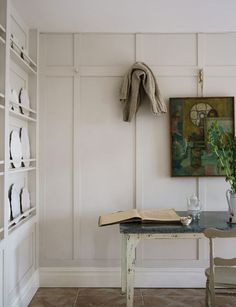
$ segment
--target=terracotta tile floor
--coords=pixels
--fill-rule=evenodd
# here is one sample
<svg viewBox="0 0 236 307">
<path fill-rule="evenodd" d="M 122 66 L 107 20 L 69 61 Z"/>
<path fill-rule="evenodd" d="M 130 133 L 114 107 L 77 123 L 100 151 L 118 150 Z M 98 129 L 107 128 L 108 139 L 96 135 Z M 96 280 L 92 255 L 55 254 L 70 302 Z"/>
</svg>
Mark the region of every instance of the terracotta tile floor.
<svg viewBox="0 0 236 307">
<path fill-rule="evenodd" d="M 29 306 L 32 307 L 90 307 L 125 307 L 126 298 L 121 293 L 119 288 L 40 288 L 35 295 Z M 204 289 L 135 289 L 134 300 L 134 307 L 205 307 L 204 296 L 205 294 Z M 217 289 L 217 307 L 232 307 L 236 306 L 236 296 L 233 291 L 229 290 L 223 290 Z"/>
</svg>

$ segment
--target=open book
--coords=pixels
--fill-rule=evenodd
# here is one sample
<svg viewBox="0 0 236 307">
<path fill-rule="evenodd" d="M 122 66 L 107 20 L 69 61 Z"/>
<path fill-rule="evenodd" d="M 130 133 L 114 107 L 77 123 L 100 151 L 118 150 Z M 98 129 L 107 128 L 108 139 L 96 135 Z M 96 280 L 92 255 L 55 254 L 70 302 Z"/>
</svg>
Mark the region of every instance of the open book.
<svg viewBox="0 0 236 307">
<path fill-rule="evenodd" d="M 133 222 L 152 223 L 160 223 L 167 222 L 165 223 L 174 222 L 180 222 L 180 217 L 176 212 L 174 209 L 156 210 L 145 210 L 129 209 L 131 210 L 115 212 L 110 214 L 103 215 L 99 217 L 98 225 L 101 226 L 109 225 L 118 223 L 129 222 Z"/>
</svg>

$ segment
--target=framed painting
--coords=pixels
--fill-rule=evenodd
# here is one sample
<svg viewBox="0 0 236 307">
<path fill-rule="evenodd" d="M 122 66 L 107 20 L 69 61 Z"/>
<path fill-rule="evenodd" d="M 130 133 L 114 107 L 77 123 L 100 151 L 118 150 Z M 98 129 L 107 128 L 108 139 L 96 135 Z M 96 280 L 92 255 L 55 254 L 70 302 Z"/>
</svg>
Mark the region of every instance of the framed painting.
<svg viewBox="0 0 236 307">
<path fill-rule="evenodd" d="M 170 98 L 170 120 L 171 142 L 171 174 L 173 177 L 190 176 L 198 177 L 203 176 L 225 176 L 224 172 L 219 166 L 215 154 L 211 152 L 207 143 L 207 132 L 212 123 L 215 121 L 225 130 L 234 134 L 234 97 L 204 97 L 194 98 L 188 97 L 186 98 Z"/>
</svg>

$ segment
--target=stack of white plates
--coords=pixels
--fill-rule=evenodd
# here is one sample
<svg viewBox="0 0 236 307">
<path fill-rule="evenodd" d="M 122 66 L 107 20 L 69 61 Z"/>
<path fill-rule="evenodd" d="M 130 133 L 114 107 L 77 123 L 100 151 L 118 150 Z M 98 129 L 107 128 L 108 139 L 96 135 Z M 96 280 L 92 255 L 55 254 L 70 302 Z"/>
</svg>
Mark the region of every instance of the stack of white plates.
<svg viewBox="0 0 236 307">
<path fill-rule="evenodd" d="M 23 160 L 29 160 L 30 158 L 30 146 L 28 132 L 26 128 L 25 127 L 21 127 L 23 128 L 20 128 L 20 137 L 22 148 L 22 156 Z M 23 163 L 25 167 L 29 167 L 30 163 L 30 161 L 24 161 Z"/>
<path fill-rule="evenodd" d="M 30 103 L 28 93 L 26 89 L 25 88 L 21 88 L 19 95 L 19 101 L 22 106 L 28 108 L 29 110 L 30 106 Z M 21 113 L 27 116 L 29 116 L 29 111 L 23 108 L 21 108 Z"/>
<path fill-rule="evenodd" d="M 12 220 L 17 218 L 17 217 L 30 209 L 30 195 L 28 189 L 25 187 L 21 189 L 20 194 L 19 191 L 17 189 L 15 184 L 13 184 L 10 186 L 8 202 L 9 210 L 9 220 Z M 27 214 L 23 215 L 25 216 L 29 215 Z"/>
<path fill-rule="evenodd" d="M 11 89 L 10 96 L 11 111 L 12 110 L 16 111 L 14 112 L 20 113 L 20 109 L 19 105 L 17 105 L 19 102 L 19 98 L 17 93 L 15 89 Z"/>
<path fill-rule="evenodd" d="M 12 159 L 12 163 L 15 168 L 17 168 L 21 167 L 23 162 L 23 166 L 28 167 L 30 166 L 30 160 L 29 162 L 30 156 L 30 146 L 28 132 L 27 128 L 23 127 L 21 127 L 19 132 L 16 130 L 12 130 L 10 134 L 10 158 Z"/>
<path fill-rule="evenodd" d="M 28 190 L 25 186 L 24 189 L 23 187 L 20 194 L 21 206 L 21 212 L 23 213 L 30 209 L 30 195 Z"/>
<path fill-rule="evenodd" d="M 21 213 L 20 202 L 20 195 L 15 186 L 15 184 L 12 184 L 10 188 L 9 195 L 10 202 L 11 214 L 11 218 L 14 219 L 18 217 Z"/>
<path fill-rule="evenodd" d="M 20 138 L 18 131 L 14 130 L 12 130 L 10 134 L 10 158 L 13 160 L 12 163 L 15 168 L 17 168 L 21 167 L 22 157 L 22 146 Z"/>
</svg>

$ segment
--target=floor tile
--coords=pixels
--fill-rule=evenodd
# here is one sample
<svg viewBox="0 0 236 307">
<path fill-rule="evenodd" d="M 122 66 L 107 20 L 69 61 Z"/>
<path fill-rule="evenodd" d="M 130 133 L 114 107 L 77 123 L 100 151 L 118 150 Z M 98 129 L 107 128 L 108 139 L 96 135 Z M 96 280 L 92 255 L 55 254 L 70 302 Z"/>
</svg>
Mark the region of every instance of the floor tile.
<svg viewBox="0 0 236 307">
<path fill-rule="evenodd" d="M 76 296 L 78 292 L 78 288 L 60 287 L 42 287 L 38 289 L 36 295 L 39 296 L 57 295 L 74 295 Z"/>
<path fill-rule="evenodd" d="M 32 307 L 70 307 L 74 306 L 78 292 L 78 288 L 39 288 L 31 302 L 29 306 Z"/>
<path fill-rule="evenodd" d="M 217 295 L 216 298 L 216 307 L 231 307 L 236 306 L 236 296 L 231 296 L 225 295 L 219 296 L 221 295 Z"/>
<path fill-rule="evenodd" d="M 175 288 L 143 288 L 145 289 L 140 289 L 142 295 L 145 296 L 200 296 L 198 295 L 203 296 L 205 295 L 205 289 L 197 289 Z"/>
<path fill-rule="evenodd" d="M 115 295 L 121 295 L 121 288 L 79 288 L 78 295 L 79 296 L 98 296 Z M 134 296 L 141 296 L 141 292 L 140 289 L 136 289 L 138 288 L 134 289 Z"/>
<path fill-rule="evenodd" d="M 108 295 L 104 296 L 100 295 L 101 296 L 91 296 L 93 297 L 85 296 L 78 296 L 76 304 L 76 307 L 126 307 L 126 297 L 121 295 Z M 144 307 L 142 298 L 141 296 L 138 296 L 134 297 L 134 307 Z"/>
<path fill-rule="evenodd" d="M 159 296 L 161 297 L 155 296 L 144 296 L 143 298 L 145 307 L 195 307 L 204 307 L 205 305 L 205 300 L 204 296 L 182 296 L 178 295 L 180 296 L 168 296 L 170 297 L 164 296 Z"/>
<path fill-rule="evenodd" d="M 73 296 L 65 295 L 50 295 L 48 296 L 43 296 L 39 297 L 35 296 L 31 302 L 29 306 L 32 307 L 73 307 L 75 303 L 75 299 L 77 299 Z"/>
</svg>

